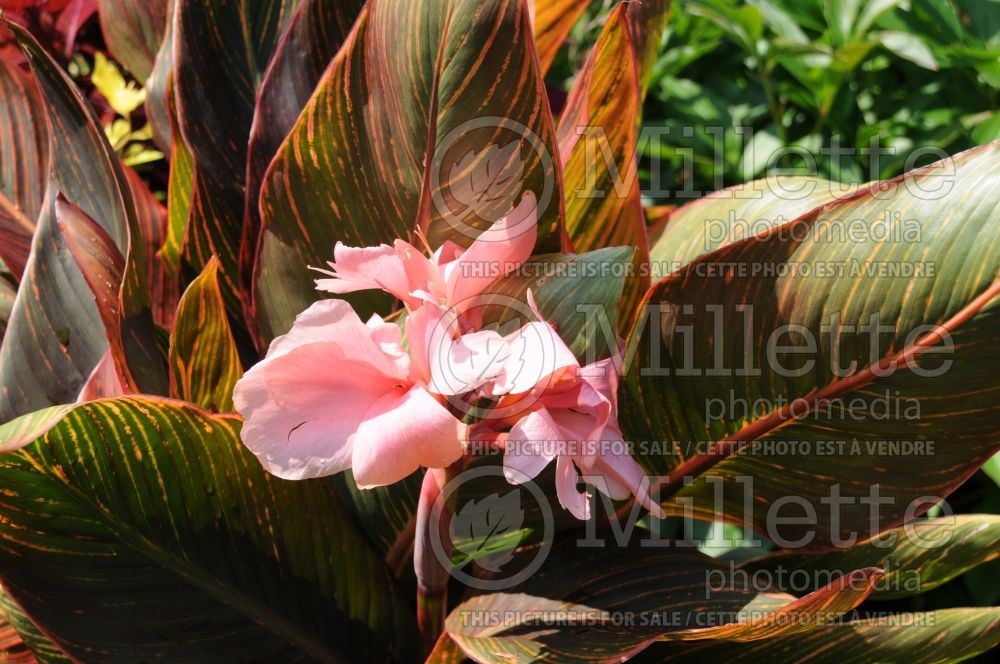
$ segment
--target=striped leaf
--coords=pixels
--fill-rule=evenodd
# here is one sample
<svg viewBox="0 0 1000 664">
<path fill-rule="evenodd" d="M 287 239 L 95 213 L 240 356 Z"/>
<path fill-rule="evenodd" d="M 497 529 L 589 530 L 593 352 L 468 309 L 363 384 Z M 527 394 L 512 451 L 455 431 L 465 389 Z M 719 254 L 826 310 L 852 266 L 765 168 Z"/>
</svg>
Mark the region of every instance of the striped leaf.
<svg viewBox="0 0 1000 664">
<path fill-rule="evenodd" d="M 0 659 L 8 664 L 35 662 L 42 664 L 58 664 L 67 663 L 71 661 L 59 648 L 34 625 L 21 608 L 9 595 L 0 588 L 0 642 Z"/>
<path fill-rule="evenodd" d="M 37 661 L 29 647 L 25 644 L 12 625 L 2 612 L 0 612 L 0 657 L 5 662 L 9 664 L 33 664 Z"/>
<path fill-rule="evenodd" d="M 176 323 L 170 338 L 169 359 L 171 395 L 216 412 L 233 412 L 232 392 L 236 382 L 242 375 L 240 359 L 229 327 L 218 279 L 219 261 L 213 257 L 198 277 L 190 284 L 181 298 L 178 306 Z"/>
<path fill-rule="evenodd" d="M 680 207 L 669 214 L 669 221 L 657 220 L 664 224 L 657 234 L 650 250 L 654 278 L 662 278 L 686 265 L 695 259 L 728 244 L 788 222 L 840 196 L 842 185 L 818 178 L 806 176 L 782 176 L 774 178 L 758 180 L 718 191 Z"/>
<path fill-rule="evenodd" d="M 589 0 L 528 0 L 528 5 L 531 11 L 533 31 L 543 74 L 549 69 L 558 52 L 576 23 L 590 4 Z"/>
<path fill-rule="evenodd" d="M 168 225 L 164 242 L 158 253 L 168 273 L 176 279 L 179 274 L 183 246 L 190 215 L 191 201 L 194 185 L 194 167 L 191 154 L 183 140 L 172 141 L 170 152 L 170 163 L 167 195 Z M 176 121 L 176 109 L 171 101 L 169 115 L 173 134 L 179 136 L 179 127 Z"/>
<path fill-rule="evenodd" d="M 33 230 L 42 205 L 47 179 L 48 147 L 48 134 L 43 103 L 34 79 L 6 60 L 0 59 L 0 258 L 14 277 L 20 280 L 27 262 Z"/>
<path fill-rule="evenodd" d="M 183 250 L 183 262 L 188 279 L 196 276 L 214 254 L 221 262 L 220 279 L 231 322 L 243 320 L 238 273 L 238 255 L 244 217 L 244 178 L 247 166 L 247 147 L 253 120 L 255 103 L 265 71 L 297 4 L 296 0 L 178 0 L 175 11 L 174 82 L 180 131 L 192 155 L 195 171 L 191 205 Z"/>
<path fill-rule="evenodd" d="M 643 0 L 639 2 L 627 2 L 627 15 L 630 23 L 639 74 L 641 91 L 640 98 L 644 98 L 653 78 L 655 64 L 660 52 L 661 43 L 669 21 L 672 0 Z"/>
<path fill-rule="evenodd" d="M 487 288 L 482 301 L 484 322 L 499 326 L 522 325 L 535 319 L 528 305 L 527 292 L 531 290 L 542 316 L 556 326 L 559 335 L 581 361 L 589 363 L 610 356 L 617 348 L 614 337 L 617 321 L 618 304 L 621 299 L 626 274 L 631 263 L 634 249 L 630 247 L 612 247 L 581 254 L 554 254 L 535 257 L 513 274 L 498 280 Z"/>
<path fill-rule="evenodd" d="M 261 187 L 266 170 L 294 125 L 329 63 L 342 45 L 365 4 L 364 0 L 301 0 L 267 70 L 257 99 L 248 151 L 245 215 L 240 251 L 241 283 L 247 293 L 252 287 L 253 270 L 261 224 L 259 201 Z M 256 320 L 248 297 L 244 302 L 248 321 Z"/>
<path fill-rule="evenodd" d="M 626 4 L 619 4 L 607 18 L 604 28 L 571 91 L 557 130 L 558 143 L 564 170 L 564 193 L 567 231 L 574 249 L 583 252 L 610 246 L 630 245 L 636 248 L 632 266 L 633 276 L 627 279 L 619 309 L 623 321 L 627 322 L 650 283 L 648 275 L 640 274 L 640 267 L 648 262 L 649 251 L 645 219 L 641 202 L 636 158 L 638 133 L 638 119 L 640 106 L 640 86 L 635 49 Z"/>
<path fill-rule="evenodd" d="M 117 159 L 81 93 L 28 33 L 10 24 L 31 64 L 46 106 L 53 150 L 46 197 L 37 227 L 31 255 L 0 353 L 0 422 L 45 406 L 72 401 L 107 347 L 105 332 L 89 289 L 62 240 L 54 217 L 57 191 L 98 223 L 126 258 L 118 314 L 122 322 L 122 333 L 137 356 L 156 357 L 156 346 L 145 277 L 145 247 L 141 237 L 131 192 Z M 130 367 L 144 392 L 162 394 L 166 392 L 166 371 L 157 364 L 138 364 Z"/>
<path fill-rule="evenodd" d="M 1000 203 L 993 186 L 1000 178 L 1000 143 L 993 143 L 822 206 L 795 221 L 704 255 L 654 286 L 647 295 L 649 317 L 636 326 L 629 346 L 636 352 L 625 378 L 622 421 L 633 438 L 661 443 L 643 451 L 642 460 L 654 473 L 667 473 L 664 507 L 674 511 L 690 499 L 697 514 L 714 519 L 713 494 L 722 491 L 724 517 L 768 531 L 768 516 L 777 499 L 795 500 L 811 524 L 781 528 L 781 539 L 815 547 L 867 537 L 928 510 L 932 502 L 915 502 L 920 496 L 947 496 L 1000 447 L 1000 389 L 996 384 L 996 332 L 1000 316 L 1000 235 L 997 231 Z M 892 503 L 874 511 L 861 498 L 871 499 L 873 490 Z M 847 503 L 835 510 L 824 504 L 837 490 Z M 944 356 L 941 340 L 947 337 L 953 345 Z M 683 477 L 697 478 L 682 486 Z"/>
<path fill-rule="evenodd" d="M 897 598 L 931 590 L 983 563 L 1000 557 L 1000 515 L 974 514 L 917 521 L 904 527 L 887 531 L 877 539 L 845 549 L 810 555 L 794 552 L 782 552 L 751 561 L 741 567 L 751 573 L 757 570 L 783 570 L 786 575 L 798 569 L 807 572 L 806 578 L 823 579 L 827 573 L 838 576 L 859 567 L 874 566 L 882 567 L 887 572 L 875 589 L 874 599 Z"/>
<path fill-rule="evenodd" d="M 127 397 L 75 406 L 37 441 L 0 456 L 0 481 L 7 488 L 0 502 L 0 571 L 8 591 L 47 634 L 74 658 L 90 662 L 155 660 L 195 662 L 219 661 L 371 661 L 403 656 L 413 618 L 397 600 L 381 560 L 372 554 L 325 480 L 290 482 L 269 476 L 239 440 L 240 420 L 229 416 L 214 416 L 190 404 L 149 398 Z M 52 423 L 52 414 L 22 424 L 19 419 L 0 428 L 0 448 L 9 449 L 8 432 L 23 443 Z"/>
<path fill-rule="evenodd" d="M 168 0 L 98 0 L 98 10 L 102 29 L 108 49 L 117 62 L 121 63 L 137 81 L 146 81 L 153 70 L 154 62 L 160 47 L 167 24 Z"/>
<path fill-rule="evenodd" d="M 266 175 L 261 198 L 263 229 L 258 252 L 254 299 L 260 332 L 265 341 L 289 329 L 295 315 L 315 299 L 313 276 L 305 267 L 330 260 L 336 240 L 355 247 L 410 237 L 420 227 L 435 247 L 448 238 L 466 246 L 485 226 L 509 211 L 527 189 L 539 198 L 540 248 L 558 249 L 561 231 L 561 191 L 554 160 L 554 133 L 523 0 L 435 0 L 431 2 L 376 0 L 370 3 L 328 70 Z M 387 307 L 384 300 L 368 293 L 351 300 L 368 311 Z"/>
<path fill-rule="evenodd" d="M 746 589 L 711 590 L 706 579 L 711 571 L 721 569 L 716 561 L 690 550 L 635 546 L 626 548 L 579 549 L 565 546 L 555 549 L 537 573 L 508 591 L 484 593 L 460 603 L 446 620 L 447 634 L 476 662 L 592 662 L 625 661 L 658 640 L 702 641 L 707 640 L 755 641 L 810 631 L 856 607 L 868 594 L 881 573 L 878 569 L 861 570 L 797 601 L 787 595 L 781 601 L 762 604 L 754 593 Z"/>
<path fill-rule="evenodd" d="M 936 611 L 896 614 L 866 617 L 862 610 L 856 618 L 778 639 L 736 644 L 726 642 L 657 646 L 649 650 L 650 661 L 703 663 L 707 661 L 748 662 L 752 663 L 764 661 L 774 664 L 842 664 L 846 662 L 878 662 L 882 664 L 932 664 L 962 661 L 993 648 L 1000 640 L 1000 608 L 955 608 Z"/>
</svg>

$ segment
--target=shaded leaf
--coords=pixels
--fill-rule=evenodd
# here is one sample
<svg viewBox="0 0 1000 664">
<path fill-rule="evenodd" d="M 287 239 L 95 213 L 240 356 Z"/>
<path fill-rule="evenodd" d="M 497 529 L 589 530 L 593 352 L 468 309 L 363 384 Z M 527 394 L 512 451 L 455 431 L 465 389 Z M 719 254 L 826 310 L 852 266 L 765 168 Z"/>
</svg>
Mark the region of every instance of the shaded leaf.
<svg viewBox="0 0 1000 664">
<path fill-rule="evenodd" d="M 0 627 L 0 659 L 9 664 L 20 662 L 38 662 L 42 664 L 55 664 L 71 661 L 68 657 L 30 621 L 24 612 L 9 595 L 0 588 L 0 620 L 5 620 L 6 624 Z"/>
<path fill-rule="evenodd" d="M 56 199 L 55 210 L 56 220 L 64 243 L 92 292 L 107 338 L 115 367 L 131 392 L 141 392 L 140 385 L 150 385 L 158 379 L 152 373 L 162 370 L 162 362 L 156 347 L 147 348 L 138 340 L 131 337 L 119 295 L 125 272 L 125 259 L 110 236 L 102 227 L 79 208 L 60 197 Z"/>
<path fill-rule="evenodd" d="M 252 289 L 253 271 L 261 225 L 259 200 L 261 187 L 266 170 L 291 130 L 331 60 L 342 45 L 365 4 L 364 0 L 301 0 L 267 70 L 257 99 L 248 149 L 245 219 L 240 249 L 241 281 L 247 293 Z M 251 303 L 247 297 L 244 302 L 248 320 L 254 321 Z"/>
<path fill-rule="evenodd" d="M 691 550 L 633 546 L 626 548 L 603 547 L 590 550 L 558 545 L 536 574 L 508 591 L 483 593 L 461 603 L 449 614 L 445 630 L 467 655 L 480 662 L 585 662 L 624 661 L 660 639 L 699 640 L 710 639 L 755 640 L 810 630 L 857 605 L 869 592 L 879 570 L 862 570 L 798 601 L 790 597 L 763 605 L 750 592 L 740 589 L 713 589 L 705 580 L 710 571 L 721 569 L 715 561 Z M 531 549 L 521 555 L 529 558 L 535 553 Z"/>
<path fill-rule="evenodd" d="M 326 481 L 287 482 L 268 475 L 239 441 L 239 419 L 213 416 L 187 403 L 132 397 L 75 406 L 38 441 L 0 456 L 0 477 L 9 490 L 0 503 L 0 569 L 8 591 L 52 638 L 72 656 L 92 662 L 128 660 L 217 661 L 220 657 L 250 661 L 338 660 L 367 661 L 405 652 L 412 618 L 396 598 L 381 561 L 366 547 Z M 33 415 L 0 427 L 0 449 L 10 449 L 9 433 L 23 444 L 42 431 L 31 424 L 53 425 L 52 410 L 41 420 Z"/>
<path fill-rule="evenodd" d="M 57 191 L 102 227 L 126 259 L 119 300 L 123 335 L 130 357 L 158 357 L 144 274 L 146 260 L 131 193 L 118 162 L 86 102 L 68 78 L 26 31 L 10 24 L 32 66 L 47 108 L 53 157 L 47 192 L 23 283 L 22 296 L 17 299 L 0 353 L 0 421 L 43 407 L 74 400 L 84 382 L 107 348 L 105 332 L 88 287 L 60 238 L 54 216 Z M 163 394 L 166 390 L 166 371 L 160 362 L 131 365 L 130 370 L 143 392 Z"/>
<path fill-rule="evenodd" d="M 901 528 L 886 531 L 873 540 L 844 549 L 810 555 L 794 552 L 782 552 L 751 561 L 740 567 L 749 571 L 782 569 L 786 574 L 796 570 L 808 572 L 807 578 L 822 579 L 827 573 L 838 576 L 860 567 L 881 566 L 887 574 L 876 586 L 873 599 L 886 599 L 906 596 L 933 589 L 977 566 L 1000 556 L 1000 515 L 976 514 L 916 521 Z"/>
<path fill-rule="evenodd" d="M 218 256 L 221 265 L 220 282 L 232 325 L 243 320 L 239 283 L 238 256 L 244 218 L 244 181 L 247 165 L 247 147 L 253 120 L 255 103 L 265 71 L 297 4 L 293 1 L 241 0 L 179 0 L 175 8 L 174 81 L 179 129 L 192 156 L 195 171 L 190 209 L 182 255 L 186 276 L 190 279 L 199 273 L 212 256 Z"/>
<path fill-rule="evenodd" d="M 178 132 L 171 128 L 170 94 L 168 89 L 172 80 L 173 65 L 174 15 L 177 0 L 166 0 L 166 19 L 164 32 L 153 62 L 152 69 L 146 81 L 146 110 L 155 144 L 165 153 L 170 155 L 173 137 Z"/>
<path fill-rule="evenodd" d="M 34 227 L 42 206 L 47 180 L 48 146 L 48 132 L 43 103 L 34 78 L 0 57 L 0 258 L 16 279 L 20 280 L 27 262 Z"/>
<path fill-rule="evenodd" d="M 101 26 L 108 49 L 116 61 L 120 63 L 140 82 L 145 82 L 152 72 L 167 24 L 168 0 L 98 0 L 98 8 Z"/>
<path fill-rule="evenodd" d="M 886 664 L 925 664 L 960 661 L 989 650 L 1000 640 L 1000 608 L 956 608 L 929 612 L 897 614 L 865 617 L 863 610 L 856 619 L 824 626 L 808 632 L 776 639 L 739 644 L 723 642 L 656 647 L 649 652 L 659 662 L 702 662 L 720 659 L 729 662 L 754 662 L 765 661 L 775 664 L 797 664 L 801 662 L 838 664 L 854 661 L 875 661 Z"/>
<path fill-rule="evenodd" d="M 156 324 L 168 329 L 172 326 L 179 297 L 179 280 L 175 272 L 171 273 L 160 251 L 167 241 L 168 227 L 168 209 L 156 199 L 146 182 L 131 168 L 123 166 L 123 170 L 128 181 L 136 207 L 137 219 L 142 239 L 145 243 L 146 273 L 153 319 Z"/>
<path fill-rule="evenodd" d="M 233 412 L 232 392 L 236 382 L 242 375 L 240 359 L 229 327 L 218 279 L 219 261 L 213 257 L 199 276 L 190 284 L 181 298 L 178 306 L 176 323 L 171 335 L 169 355 L 171 395 L 216 412 Z"/>
</svg>

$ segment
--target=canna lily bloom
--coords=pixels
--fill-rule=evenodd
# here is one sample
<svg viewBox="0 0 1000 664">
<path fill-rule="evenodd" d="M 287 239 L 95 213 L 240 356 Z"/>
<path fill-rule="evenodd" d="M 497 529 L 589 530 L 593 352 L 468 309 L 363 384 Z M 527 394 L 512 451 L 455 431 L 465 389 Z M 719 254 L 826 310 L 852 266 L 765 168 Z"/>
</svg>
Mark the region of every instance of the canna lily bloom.
<svg viewBox="0 0 1000 664">
<path fill-rule="evenodd" d="M 348 303 L 341 300 L 319 300 L 297 317 L 291 332 L 273 341 L 265 359 L 250 369 L 238 383 L 233 394 L 236 408 L 245 418 L 241 438 L 269 472 L 285 479 L 302 479 L 331 475 L 350 468 L 359 487 L 366 488 L 394 483 L 422 467 L 445 467 L 461 458 L 467 427 L 450 413 L 440 397 L 429 391 L 430 367 L 427 344 L 417 341 L 429 338 L 429 331 L 439 322 L 433 309 L 411 315 L 407 321 L 410 355 L 403 349 L 400 327 L 374 316 L 364 324 Z"/>
<path fill-rule="evenodd" d="M 349 247 L 337 242 L 334 251 L 334 261 L 329 263 L 330 270 L 316 269 L 330 278 L 317 279 L 317 289 L 331 293 L 342 294 L 371 289 L 381 289 L 400 299 L 410 311 L 416 310 L 426 301 L 446 307 L 468 307 L 470 299 L 483 291 L 492 281 L 513 271 L 531 256 L 537 237 L 537 208 L 534 194 L 527 191 L 517 207 L 476 238 L 465 250 L 449 241 L 429 258 L 408 242 L 397 239 L 392 247 L 385 244 L 374 247 Z"/>
<path fill-rule="evenodd" d="M 617 399 L 618 373 L 613 358 L 582 367 L 549 324 L 536 322 L 525 326 L 508 339 L 511 349 L 510 357 L 495 383 L 495 394 L 505 394 L 500 407 L 501 413 L 505 400 L 523 408 L 507 435 L 503 460 L 506 479 L 515 485 L 534 478 L 552 461 L 556 461 L 556 489 L 560 504 L 578 518 L 585 520 L 590 517 L 589 494 L 577 491 L 577 480 L 581 475 L 612 499 L 623 500 L 632 496 L 651 513 L 662 515 L 662 509 L 650 498 L 648 481 L 642 469 L 629 452 L 617 422 Z"/>
</svg>

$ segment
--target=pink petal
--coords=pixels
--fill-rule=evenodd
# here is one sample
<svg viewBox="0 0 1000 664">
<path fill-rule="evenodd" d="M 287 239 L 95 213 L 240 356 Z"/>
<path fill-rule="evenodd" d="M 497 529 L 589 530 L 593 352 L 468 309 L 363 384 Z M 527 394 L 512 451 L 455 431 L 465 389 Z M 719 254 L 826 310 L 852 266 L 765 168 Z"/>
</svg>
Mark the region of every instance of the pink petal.
<svg viewBox="0 0 1000 664">
<path fill-rule="evenodd" d="M 234 391 L 234 404 L 245 420 L 241 435 L 244 442 L 270 473 L 286 479 L 302 479 L 333 474 L 350 468 L 352 451 L 350 440 L 361 424 L 365 412 L 399 382 L 380 373 L 369 364 L 345 359 L 337 344 L 316 343 L 294 348 L 290 351 L 264 360 L 256 365 L 238 382 Z"/>
<path fill-rule="evenodd" d="M 345 301 L 325 300 L 314 304 L 299 316 L 289 333 L 272 341 L 266 358 L 245 374 L 234 389 L 234 404 L 244 418 L 242 440 L 271 473 L 291 480 L 332 474 L 350 467 L 352 452 L 350 440 L 360 425 L 364 415 L 380 398 L 402 385 L 408 385 L 408 358 L 385 350 L 401 350 L 399 329 L 377 320 L 367 327 Z"/>
<path fill-rule="evenodd" d="M 632 495 L 636 495 L 636 500 L 651 513 L 659 517 L 666 516 L 660 505 L 653 501 L 649 491 L 651 480 L 642 468 L 629 453 L 621 454 L 608 454 L 598 457 L 593 466 L 593 472 L 602 476 L 605 480 L 605 485 L 602 490 L 606 488 L 609 496 L 615 500 L 623 500 Z"/>
<path fill-rule="evenodd" d="M 616 414 L 618 407 L 617 394 L 619 379 L 619 373 L 615 366 L 615 361 L 610 358 L 581 367 L 579 377 L 597 391 L 612 404 L 613 409 Z"/>
<path fill-rule="evenodd" d="M 449 263 L 444 270 L 447 287 L 447 302 L 452 305 L 458 305 L 479 294 L 493 281 L 512 272 L 530 257 L 537 239 L 537 207 L 534 195 L 530 192 L 526 192 L 520 204 L 513 210 L 480 235 L 457 260 Z"/>
<path fill-rule="evenodd" d="M 462 440 L 467 427 L 449 413 L 432 395 L 422 388 L 415 387 L 408 390 L 396 390 L 386 395 L 370 408 L 353 439 L 353 473 L 359 488 L 368 488 L 391 484 L 404 478 L 422 466 L 434 468 L 446 467 L 459 459 L 463 452 Z"/>
<path fill-rule="evenodd" d="M 410 379 L 412 383 L 429 384 L 433 378 L 431 368 L 434 358 L 445 354 L 458 330 L 458 325 L 454 312 L 445 310 L 433 303 L 429 302 L 409 314 L 406 320 L 406 328 L 411 366 Z"/>
<path fill-rule="evenodd" d="M 510 349 L 505 339 L 494 331 L 484 330 L 478 332 L 467 334 L 447 344 L 443 344 L 430 356 L 432 381 L 431 388 L 434 393 L 445 395 L 454 395 L 465 394 L 493 380 L 503 369 L 510 355 Z"/>
<path fill-rule="evenodd" d="M 374 319 L 366 326 L 347 302 L 336 299 L 316 301 L 306 310 L 298 315 L 292 328 L 287 334 L 273 339 L 267 353 L 268 359 L 288 352 L 297 347 L 314 343 L 330 344 L 338 348 L 341 357 L 361 360 L 370 364 L 379 372 L 405 383 L 409 370 L 409 361 L 405 354 L 399 355 L 394 349 L 401 346 L 401 332 L 397 326 Z"/>
<path fill-rule="evenodd" d="M 498 377 L 494 390 L 494 394 L 517 394 L 527 392 L 535 388 L 544 389 L 553 384 L 556 374 L 562 369 L 579 367 L 578 361 L 556 332 L 549 324 L 540 322 L 531 322 L 512 334 L 508 338 L 511 350 L 511 354 L 502 374 Z"/>
<path fill-rule="evenodd" d="M 557 446 L 562 439 L 562 433 L 545 408 L 525 416 L 513 426 L 506 439 L 504 455 L 504 474 L 509 483 L 518 484 L 535 477 L 551 462 L 558 450 Z"/>
<path fill-rule="evenodd" d="M 422 276 L 420 259 L 429 265 L 427 259 L 405 242 L 399 242 L 399 249 L 384 244 L 374 247 L 348 247 L 339 242 L 335 245 L 334 262 L 329 264 L 332 270 L 316 270 L 333 278 L 316 280 L 317 289 L 337 294 L 344 294 L 362 290 L 381 289 L 395 296 L 411 307 L 418 307 L 422 301 L 411 294 L 413 290 L 427 288 L 426 277 Z"/>
<path fill-rule="evenodd" d="M 577 471 L 570 457 L 566 456 L 560 456 L 557 461 L 556 478 L 557 497 L 561 505 L 577 518 L 583 520 L 589 519 L 590 513 L 589 494 L 579 492 L 576 487 L 577 483 Z"/>
</svg>

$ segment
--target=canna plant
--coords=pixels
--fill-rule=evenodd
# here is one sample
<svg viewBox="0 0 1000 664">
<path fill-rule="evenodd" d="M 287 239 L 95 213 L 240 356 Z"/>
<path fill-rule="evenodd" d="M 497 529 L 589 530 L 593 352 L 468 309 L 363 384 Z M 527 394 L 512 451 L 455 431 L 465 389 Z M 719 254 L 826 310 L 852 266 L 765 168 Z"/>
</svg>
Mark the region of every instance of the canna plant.
<svg viewBox="0 0 1000 664">
<path fill-rule="evenodd" d="M 549 0 L 166 0 L 98 2 L 110 52 L 146 89 L 146 112 L 170 166 L 165 206 L 116 155 L 81 92 L 28 31 L 7 23 L 31 69 L 0 59 L 0 571 L 3 651 L 27 661 L 583 661 L 745 659 L 933 662 L 967 659 L 1000 642 L 1000 608 L 982 607 L 907 613 L 878 611 L 879 602 L 930 590 L 997 556 L 1000 519 L 992 515 L 926 516 L 999 450 L 996 332 L 1000 310 L 1000 143 L 989 144 L 880 182 L 847 187 L 810 176 L 771 178 L 711 194 L 671 211 L 644 208 L 635 165 L 642 105 L 669 16 L 669 1 L 624 2 L 613 7 L 559 114 L 553 113 L 543 75 L 587 3 Z M 695 525 L 726 523 L 759 540 L 752 559 L 728 564 L 695 543 Z M 800 572 L 810 582 L 792 589 L 779 582 L 778 570 Z M 877 414 L 885 398 L 916 410 Z"/>
</svg>

